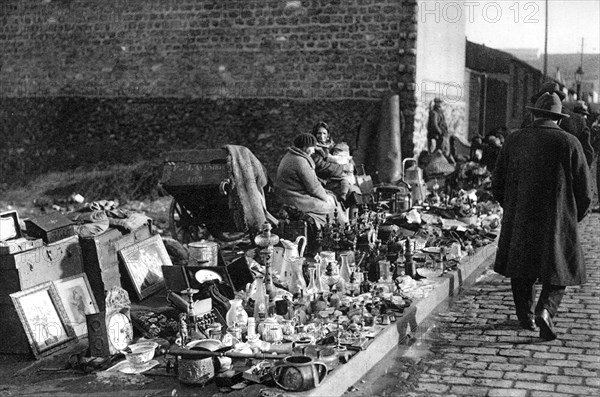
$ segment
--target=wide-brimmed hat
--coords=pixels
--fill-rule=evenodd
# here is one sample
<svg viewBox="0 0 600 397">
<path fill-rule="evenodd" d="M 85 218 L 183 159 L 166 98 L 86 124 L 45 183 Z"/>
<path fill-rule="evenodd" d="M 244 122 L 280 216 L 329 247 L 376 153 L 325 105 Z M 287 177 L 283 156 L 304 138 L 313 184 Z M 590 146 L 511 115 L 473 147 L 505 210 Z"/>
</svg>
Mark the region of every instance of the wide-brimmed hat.
<svg viewBox="0 0 600 397">
<path fill-rule="evenodd" d="M 590 115 L 587 104 L 583 101 L 579 100 L 581 101 L 577 101 L 576 105 L 574 107 L 573 112 L 576 113 L 588 116 Z"/>
<path fill-rule="evenodd" d="M 559 97 L 556 93 L 552 93 L 552 94 L 545 92 L 538 98 L 533 106 L 527 106 L 526 108 L 531 110 L 536 113 L 543 115 L 551 116 L 551 118 L 566 118 L 570 117 L 569 115 L 562 113 L 562 105 L 561 101 Z"/>
<path fill-rule="evenodd" d="M 298 148 L 303 148 L 307 147 L 316 146 L 317 145 L 317 141 L 315 137 L 311 134 L 307 133 L 301 133 L 295 137 L 293 141 L 293 145 Z"/>
<path fill-rule="evenodd" d="M 543 83 L 538 92 L 530 98 L 531 103 L 535 103 L 542 94 L 547 93 L 551 94 L 556 93 L 561 101 L 565 99 L 566 97 L 565 93 L 561 90 L 559 84 L 552 81 L 547 82 Z"/>
</svg>

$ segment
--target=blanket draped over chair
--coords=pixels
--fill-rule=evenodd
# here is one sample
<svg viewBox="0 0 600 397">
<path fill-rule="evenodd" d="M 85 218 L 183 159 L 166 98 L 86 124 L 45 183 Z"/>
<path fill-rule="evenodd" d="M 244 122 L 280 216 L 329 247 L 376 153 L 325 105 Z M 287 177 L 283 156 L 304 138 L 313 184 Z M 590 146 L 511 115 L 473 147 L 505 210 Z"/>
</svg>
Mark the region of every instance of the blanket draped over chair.
<svg viewBox="0 0 600 397">
<path fill-rule="evenodd" d="M 224 148 L 228 151 L 229 155 L 227 160 L 233 183 L 233 188 L 229 195 L 229 206 L 233 211 L 233 217 L 237 228 L 241 231 L 247 231 L 256 233 L 260 231 L 264 222 L 268 221 L 277 226 L 278 220 L 267 211 L 264 189 L 267 185 L 268 181 L 267 173 L 265 168 L 249 149 L 243 146 L 235 145 L 225 145 Z"/>
</svg>

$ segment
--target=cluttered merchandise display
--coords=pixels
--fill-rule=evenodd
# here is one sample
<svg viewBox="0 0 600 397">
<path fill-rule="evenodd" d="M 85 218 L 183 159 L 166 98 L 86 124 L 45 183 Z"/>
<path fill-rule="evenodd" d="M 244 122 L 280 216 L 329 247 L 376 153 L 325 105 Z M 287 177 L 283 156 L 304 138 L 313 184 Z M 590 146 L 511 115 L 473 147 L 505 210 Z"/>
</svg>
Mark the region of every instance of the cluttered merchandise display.
<svg viewBox="0 0 600 397">
<path fill-rule="evenodd" d="M 331 216 L 320 229 L 311 228 L 307 221 L 290 210 L 278 213 L 278 226 L 266 221 L 259 232 L 226 242 L 213 238 L 182 242 L 153 233 L 152 220 L 102 203 L 87 207 L 95 216 L 66 216 L 53 223 L 43 218 L 29 219 L 23 232 L 17 213 L 2 213 L 2 239 L 0 246 L 2 315 L 13 320 L 2 323 L 2 333 L 14 339 L 2 344 L 3 353 L 31 354 L 38 359 L 83 342 L 87 349 L 74 365 L 87 371 L 172 376 L 185 385 L 202 387 L 210 383 L 233 389 L 258 383 L 296 393 L 319 387 L 341 367 L 351 362 L 403 316 L 437 279 L 459 268 L 462 260 L 496 238 L 502 210 L 474 190 L 449 191 L 436 186 L 413 197 L 409 183 L 398 186 L 376 186 L 369 200 L 359 206 L 356 216 L 344 225 Z M 114 216 L 114 222 L 98 223 Z"/>
</svg>

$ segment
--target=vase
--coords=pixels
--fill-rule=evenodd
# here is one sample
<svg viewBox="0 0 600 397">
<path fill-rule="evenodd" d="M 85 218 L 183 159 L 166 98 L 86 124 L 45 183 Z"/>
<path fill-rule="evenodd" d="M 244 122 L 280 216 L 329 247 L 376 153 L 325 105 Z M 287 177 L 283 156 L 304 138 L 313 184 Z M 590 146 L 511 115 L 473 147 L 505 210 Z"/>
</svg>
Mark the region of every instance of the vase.
<svg viewBox="0 0 600 397">
<path fill-rule="evenodd" d="M 229 301 L 230 303 L 230 307 L 226 314 L 226 319 L 227 327 L 230 328 L 234 327 L 236 325 L 243 328 L 247 327 L 248 319 L 248 315 L 243 307 L 242 303 L 242 299 L 234 299 Z"/>
<path fill-rule="evenodd" d="M 317 268 L 312 266 L 308 268 L 308 270 L 310 275 L 309 278 L 309 284 L 306 290 L 306 294 L 307 296 L 311 296 L 317 294 L 319 291 L 317 284 L 316 269 Z"/>
</svg>

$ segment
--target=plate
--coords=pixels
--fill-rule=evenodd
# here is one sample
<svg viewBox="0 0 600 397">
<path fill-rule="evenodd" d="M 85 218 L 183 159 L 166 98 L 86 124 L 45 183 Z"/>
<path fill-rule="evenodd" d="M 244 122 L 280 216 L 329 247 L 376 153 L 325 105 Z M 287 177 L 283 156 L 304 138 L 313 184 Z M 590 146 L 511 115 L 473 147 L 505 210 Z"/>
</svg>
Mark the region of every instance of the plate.
<svg viewBox="0 0 600 397">
<path fill-rule="evenodd" d="M 110 371 L 114 372 L 116 371 L 128 374 L 139 374 L 149 370 L 160 364 L 157 360 L 151 360 L 145 364 L 139 365 L 133 365 L 126 360 L 124 360 L 107 369 L 106 372 L 110 372 Z"/>
<path fill-rule="evenodd" d="M 421 250 L 425 253 L 435 254 L 439 254 L 440 252 L 440 247 L 426 247 Z"/>
</svg>

